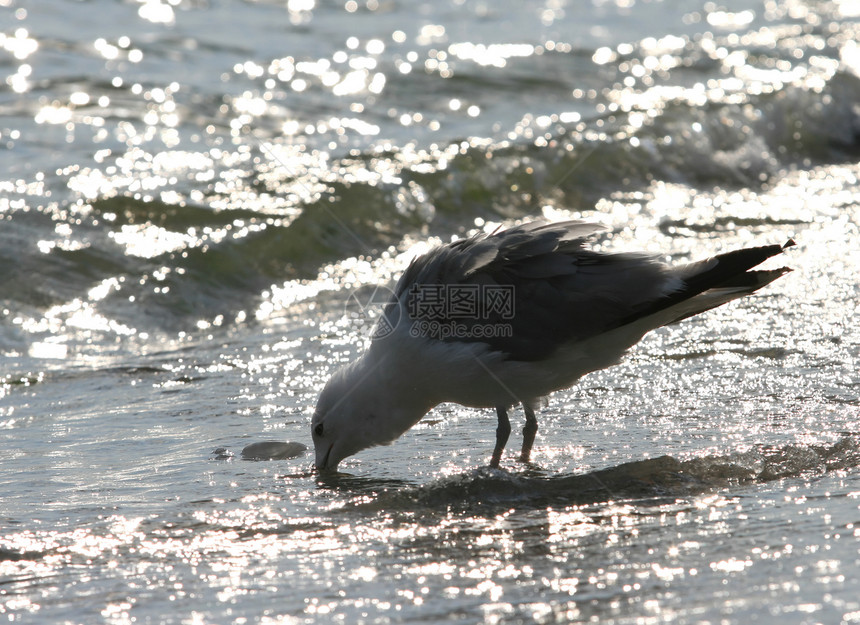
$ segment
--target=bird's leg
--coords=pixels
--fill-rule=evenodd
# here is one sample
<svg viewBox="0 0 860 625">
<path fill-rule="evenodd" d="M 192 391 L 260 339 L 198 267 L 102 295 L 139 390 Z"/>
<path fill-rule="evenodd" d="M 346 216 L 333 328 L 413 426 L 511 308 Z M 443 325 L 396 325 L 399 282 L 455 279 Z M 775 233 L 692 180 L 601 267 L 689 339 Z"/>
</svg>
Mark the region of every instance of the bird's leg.
<svg viewBox="0 0 860 625">
<path fill-rule="evenodd" d="M 523 444 L 520 459 L 521 462 L 529 462 L 532 447 L 538 428 L 537 420 L 533 409 L 528 404 L 523 404 L 523 407 L 526 419 L 526 423 L 523 429 Z"/>
<path fill-rule="evenodd" d="M 507 412 L 505 407 L 497 407 L 498 426 L 496 432 L 496 444 L 490 464 L 491 468 L 498 468 L 504 449 L 510 434 L 511 428 Z"/>
</svg>

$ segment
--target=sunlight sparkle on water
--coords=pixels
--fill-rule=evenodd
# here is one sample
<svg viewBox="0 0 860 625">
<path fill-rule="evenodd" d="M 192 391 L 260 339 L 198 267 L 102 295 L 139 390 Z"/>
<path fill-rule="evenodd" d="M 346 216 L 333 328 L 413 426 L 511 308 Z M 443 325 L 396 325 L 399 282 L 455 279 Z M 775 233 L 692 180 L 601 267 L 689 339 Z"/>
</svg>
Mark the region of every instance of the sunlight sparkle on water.
<svg viewBox="0 0 860 625">
<path fill-rule="evenodd" d="M 526 57 L 535 53 L 535 47 L 528 44 L 495 44 L 487 45 L 468 42 L 451 44 L 448 48 L 448 53 L 462 60 L 469 60 L 483 66 L 492 66 L 500 68 L 505 66 L 509 58 L 518 57 Z"/>
<path fill-rule="evenodd" d="M 145 258 L 154 258 L 166 253 L 178 251 L 193 245 L 198 242 L 197 237 L 183 233 L 173 232 L 161 227 L 150 224 L 140 225 L 123 225 L 118 232 L 111 232 L 110 236 L 119 244 L 125 246 L 126 250 L 129 255 Z"/>
<path fill-rule="evenodd" d="M 29 36 L 29 32 L 24 28 L 17 28 L 12 36 L 0 32 L 0 47 L 11 54 L 18 60 L 23 60 L 38 50 L 39 46 L 37 41 Z"/>
<path fill-rule="evenodd" d="M 36 123 L 41 124 L 48 124 L 59 125 L 68 123 L 72 118 L 72 111 L 69 107 L 53 104 L 42 107 L 35 116 Z"/>
<path fill-rule="evenodd" d="M 172 24 L 175 19 L 175 13 L 173 8 L 170 3 L 157 0 L 143 0 L 138 12 L 140 17 L 155 24 Z M 173 0 L 177 5 L 179 0 Z"/>
<path fill-rule="evenodd" d="M 0 135 L 11 172 L 0 184 L 0 230 L 22 263 L 12 265 L 3 349 L 12 365 L 0 381 L 0 430 L 9 442 L 0 489 L 17 527 L 0 548 L 0 616 L 18 620 L 194 623 L 431 622 L 448 613 L 470 622 L 596 622 L 743 621 L 767 604 L 774 623 L 785 614 L 817 622 L 856 621 L 860 606 L 850 585 L 857 567 L 844 543 L 857 536 L 856 441 L 821 452 L 826 440 L 857 430 L 858 166 L 850 163 L 859 60 L 855 2 L 764 1 L 754 12 L 737 5 L 596 0 L 587 16 L 568 3 L 450 3 L 435 13 L 420 3 L 294 0 L 233 3 L 228 24 L 219 19 L 219 3 L 140 0 L 110 6 L 121 30 L 107 36 L 99 19 L 86 22 L 87 4 L 50 0 L 44 12 L 17 0 L 0 0 L 19 23 L 0 35 L 9 94 L 38 90 L 14 108 Z M 601 221 L 613 231 L 594 242 L 599 251 L 642 250 L 678 264 L 744 246 L 798 242 L 762 268 L 791 267 L 795 270 L 752 297 L 648 335 L 620 365 L 591 375 L 542 404 L 534 467 L 511 462 L 498 475 L 473 468 L 486 462 L 496 421 L 492 412 L 442 404 L 394 446 L 366 449 L 329 482 L 310 472 L 312 450 L 288 461 L 246 462 L 238 450 L 259 437 L 311 442 L 308 421 L 326 379 L 363 349 L 369 316 L 350 296 L 392 286 L 412 258 L 440 244 L 537 216 Z M 639 473 L 643 459 L 703 467 L 688 483 Z M 597 496 L 564 490 L 568 478 L 594 477 Z M 255 33 L 237 45 L 218 33 L 231 25 Z M 644 490 L 632 496 L 606 478 L 605 468 Z"/>
</svg>

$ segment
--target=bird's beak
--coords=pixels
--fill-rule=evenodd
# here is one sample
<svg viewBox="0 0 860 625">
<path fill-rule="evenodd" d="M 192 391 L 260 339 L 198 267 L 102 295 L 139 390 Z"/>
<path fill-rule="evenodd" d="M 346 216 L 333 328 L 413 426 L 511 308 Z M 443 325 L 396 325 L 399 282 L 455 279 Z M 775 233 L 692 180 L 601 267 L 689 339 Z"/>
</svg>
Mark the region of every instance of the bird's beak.
<svg viewBox="0 0 860 625">
<path fill-rule="evenodd" d="M 329 466 L 329 461 L 334 444 L 334 442 L 327 447 L 329 448 L 318 449 L 317 452 L 315 464 L 317 471 L 322 472 L 332 471 L 336 469 L 336 466 Z M 324 454 L 322 453 L 324 449 Z"/>
</svg>

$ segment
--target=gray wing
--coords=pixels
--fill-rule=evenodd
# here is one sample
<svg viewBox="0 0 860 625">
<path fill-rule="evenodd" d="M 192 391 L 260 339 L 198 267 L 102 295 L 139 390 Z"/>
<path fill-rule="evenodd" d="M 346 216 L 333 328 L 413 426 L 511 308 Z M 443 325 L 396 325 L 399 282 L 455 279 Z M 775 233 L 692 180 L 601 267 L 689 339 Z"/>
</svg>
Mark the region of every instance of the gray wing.
<svg viewBox="0 0 860 625">
<path fill-rule="evenodd" d="M 680 281 L 671 277 L 666 266 L 647 255 L 598 253 L 585 247 L 586 238 L 602 230 L 603 226 L 575 221 L 555 223 L 534 222 L 489 235 L 479 235 L 442 246 L 414 260 L 395 287 L 395 297 L 406 309 L 411 323 L 436 324 L 435 338 L 442 340 L 486 343 L 492 350 L 505 353 L 511 360 L 532 361 L 546 358 L 562 343 L 588 338 L 618 326 L 653 308 L 655 301 L 667 295 Z"/>
</svg>

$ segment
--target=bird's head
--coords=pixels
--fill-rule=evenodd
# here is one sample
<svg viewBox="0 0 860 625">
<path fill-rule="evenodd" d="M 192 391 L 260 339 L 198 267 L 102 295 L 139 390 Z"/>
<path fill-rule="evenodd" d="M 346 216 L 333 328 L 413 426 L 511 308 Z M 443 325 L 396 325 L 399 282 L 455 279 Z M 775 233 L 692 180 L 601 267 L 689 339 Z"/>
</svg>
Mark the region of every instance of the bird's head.
<svg viewBox="0 0 860 625">
<path fill-rule="evenodd" d="M 380 368 L 370 364 L 367 359 L 361 358 L 338 371 L 329 379 L 320 396 L 311 422 L 311 431 L 315 449 L 315 468 L 320 471 L 334 471 L 343 459 L 372 446 L 389 444 L 418 421 L 426 413 L 427 408 L 415 408 L 412 401 L 392 381 L 390 376 L 383 376 Z"/>
<path fill-rule="evenodd" d="M 315 448 L 315 468 L 320 471 L 335 471 L 341 460 L 364 449 L 381 443 L 375 434 L 374 422 L 379 418 L 371 407 L 358 400 L 359 393 L 350 388 L 346 377 L 339 371 L 329 380 L 320 396 L 312 419 L 311 432 Z"/>
</svg>

